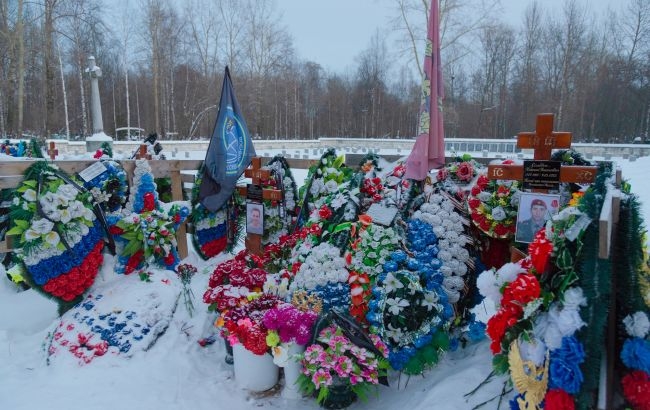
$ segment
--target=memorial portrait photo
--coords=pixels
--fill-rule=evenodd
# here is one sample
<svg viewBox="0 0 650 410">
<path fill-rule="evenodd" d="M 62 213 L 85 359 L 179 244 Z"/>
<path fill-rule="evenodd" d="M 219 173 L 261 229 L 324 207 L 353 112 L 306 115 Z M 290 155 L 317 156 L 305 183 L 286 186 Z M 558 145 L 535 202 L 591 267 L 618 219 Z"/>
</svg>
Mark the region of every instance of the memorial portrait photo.
<svg viewBox="0 0 650 410">
<path fill-rule="evenodd" d="M 522 193 L 520 200 L 516 228 L 515 241 L 519 242 L 528 243 L 532 242 L 537 232 L 541 229 L 545 227 L 546 223 L 559 209 L 560 196 L 558 195 L 531 193 Z"/>
<path fill-rule="evenodd" d="M 264 217 L 263 209 L 263 204 L 259 203 L 249 202 L 246 208 L 246 232 L 252 234 L 263 235 Z"/>
</svg>

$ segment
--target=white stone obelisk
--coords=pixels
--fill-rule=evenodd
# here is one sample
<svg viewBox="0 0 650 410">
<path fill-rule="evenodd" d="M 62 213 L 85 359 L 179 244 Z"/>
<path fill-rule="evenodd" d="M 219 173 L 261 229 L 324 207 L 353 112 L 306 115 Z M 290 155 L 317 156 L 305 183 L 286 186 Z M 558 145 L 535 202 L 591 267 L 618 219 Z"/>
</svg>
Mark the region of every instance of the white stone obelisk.
<svg viewBox="0 0 650 410">
<path fill-rule="evenodd" d="M 93 135 L 87 138 L 86 139 L 86 147 L 88 152 L 94 152 L 101 147 L 102 143 L 107 142 L 112 146 L 112 138 L 106 135 L 103 130 L 103 123 L 98 80 L 102 75 L 101 68 L 96 65 L 94 56 L 88 56 L 88 68 L 85 70 L 88 74 L 90 78 L 90 107 Z"/>
</svg>

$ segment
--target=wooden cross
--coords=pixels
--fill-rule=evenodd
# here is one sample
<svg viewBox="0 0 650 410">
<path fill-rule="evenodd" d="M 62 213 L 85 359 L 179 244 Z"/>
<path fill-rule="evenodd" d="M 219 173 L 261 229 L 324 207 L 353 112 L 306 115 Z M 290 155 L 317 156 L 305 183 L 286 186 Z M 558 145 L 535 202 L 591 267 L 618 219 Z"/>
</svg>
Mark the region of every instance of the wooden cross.
<svg viewBox="0 0 650 410">
<path fill-rule="evenodd" d="M 268 180 L 271 176 L 271 171 L 267 170 L 261 169 L 261 157 L 254 157 L 251 161 L 251 167 L 246 169 L 244 173 L 245 177 L 253 179 L 250 188 L 243 186 L 238 186 L 237 188 L 240 195 L 252 201 L 259 201 L 263 200 L 280 201 L 283 199 L 283 191 L 276 189 L 262 189 L 261 184 L 262 180 Z M 263 254 L 262 241 L 262 235 L 250 233 L 247 233 L 245 244 L 247 250 L 252 253 L 259 255 Z"/>
<path fill-rule="evenodd" d="M 147 144 L 141 144 L 138 149 L 138 150 L 136 154 L 136 159 L 144 159 L 151 160 L 152 158 L 151 154 L 148 153 L 148 149 Z"/>
<path fill-rule="evenodd" d="M 518 148 L 534 148 L 534 163 L 537 165 L 544 165 L 545 161 L 550 163 L 552 149 L 559 148 L 571 148 L 571 132 L 553 132 L 553 126 L 554 114 L 539 114 L 537 117 L 536 128 L 536 132 L 523 132 L 518 134 L 517 143 Z M 593 166 L 569 166 L 561 165 L 559 168 L 559 177 L 558 182 L 589 183 L 594 181 L 597 171 L 597 167 Z M 524 166 L 520 165 L 488 165 L 488 178 L 493 179 L 525 181 Z M 547 192 L 549 189 L 532 189 L 536 192 Z"/>
<path fill-rule="evenodd" d="M 54 140 L 49 142 L 49 147 L 47 151 L 48 154 L 51 160 L 54 160 L 58 154 L 58 149 L 56 149 Z"/>
</svg>

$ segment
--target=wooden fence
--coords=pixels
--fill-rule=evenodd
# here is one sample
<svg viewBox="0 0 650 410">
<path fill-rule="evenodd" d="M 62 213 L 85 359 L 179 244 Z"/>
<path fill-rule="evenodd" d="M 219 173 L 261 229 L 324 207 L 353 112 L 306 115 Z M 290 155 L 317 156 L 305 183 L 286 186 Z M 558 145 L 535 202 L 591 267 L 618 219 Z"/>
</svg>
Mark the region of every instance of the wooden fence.
<svg viewBox="0 0 650 410">
<path fill-rule="evenodd" d="M 171 192 L 173 201 L 180 201 L 184 199 L 183 190 L 189 191 L 194 181 L 194 175 L 202 163 L 202 160 L 176 159 L 172 160 L 149 160 L 154 178 L 170 177 L 171 181 Z M 23 174 L 36 160 L 25 160 L 23 161 L 0 161 L 0 189 L 12 189 L 18 187 L 23 179 Z M 70 175 L 76 174 L 96 162 L 96 160 L 77 160 L 71 161 L 65 160 L 51 162 Z M 177 232 L 178 252 L 181 259 L 185 258 L 188 254 L 187 233 L 187 225 L 182 223 Z M 117 161 L 121 164 L 127 174 L 129 185 L 132 185 L 133 175 L 135 167 L 135 160 L 123 160 Z M 286 159 L 291 168 L 306 169 L 317 160 L 295 159 Z M 7 238 L 0 242 L 0 253 L 7 253 L 13 250 L 12 238 Z M 266 163 L 272 158 L 262 158 L 262 164 Z M 192 197 L 187 194 L 187 198 Z"/>
</svg>

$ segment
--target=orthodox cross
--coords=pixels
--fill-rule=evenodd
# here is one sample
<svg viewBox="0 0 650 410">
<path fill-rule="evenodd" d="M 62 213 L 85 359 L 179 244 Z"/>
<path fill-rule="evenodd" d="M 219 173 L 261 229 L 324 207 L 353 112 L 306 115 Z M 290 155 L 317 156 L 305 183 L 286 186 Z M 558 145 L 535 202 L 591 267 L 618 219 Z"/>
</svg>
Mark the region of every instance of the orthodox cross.
<svg viewBox="0 0 650 410">
<path fill-rule="evenodd" d="M 152 158 L 151 154 L 148 153 L 148 148 L 147 144 L 140 144 L 135 156 L 136 159 L 144 159 L 151 160 Z"/>
<path fill-rule="evenodd" d="M 263 189 L 261 185 L 261 180 L 268 180 L 271 176 L 271 170 L 261 169 L 261 157 L 254 157 L 251 161 L 251 167 L 246 169 L 244 173 L 245 177 L 252 179 L 252 183 L 245 187 L 243 186 L 238 187 L 238 191 L 241 196 L 247 198 L 247 202 L 258 203 L 262 203 L 262 200 L 281 201 L 283 198 L 283 191 L 276 189 Z M 262 244 L 262 235 L 248 232 L 245 242 L 246 249 L 250 252 L 259 255 L 263 253 Z"/>
<path fill-rule="evenodd" d="M 54 160 L 58 154 L 58 149 L 56 149 L 54 140 L 49 142 L 49 147 L 47 151 L 48 154 L 51 160 Z"/>
<path fill-rule="evenodd" d="M 531 189 L 536 192 L 546 192 L 562 182 L 569 182 L 585 184 L 593 182 L 598 168 L 594 166 L 576 166 L 562 165 L 558 162 L 550 161 L 552 149 L 561 148 L 570 148 L 572 135 L 570 132 L 557 132 L 553 131 L 554 114 L 537 114 L 536 132 L 520 132 L 517 137 L 517 148 L 534 148 L 534 161 L 525 161 L 523 165 L 488 165 L 488 179 L 515 180 L 524 181 L 524 189 Z"/>
</svg>

